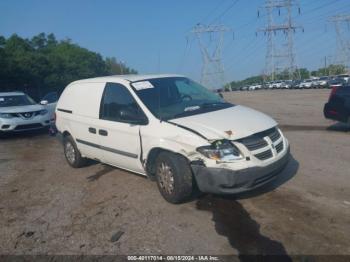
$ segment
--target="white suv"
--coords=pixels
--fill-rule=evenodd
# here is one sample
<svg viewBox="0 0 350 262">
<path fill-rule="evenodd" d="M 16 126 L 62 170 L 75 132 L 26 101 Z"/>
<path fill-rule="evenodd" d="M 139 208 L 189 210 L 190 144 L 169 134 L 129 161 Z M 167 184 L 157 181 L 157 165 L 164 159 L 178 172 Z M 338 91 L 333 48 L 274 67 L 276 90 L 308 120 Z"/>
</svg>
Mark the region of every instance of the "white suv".
<svg viewBox="0 0 350 262">
<path fill-rule="evenodd" d="M 44 105 L 39 105 L 31 98 L 27 95 L 21 92 L 0 92 L 0 133 L 9 132 L 15 132 L 32 130 L 39 129 L 50 126 L 50 116 L 49 112 Z"/>
<path fill-rule="evenodd" d="M 287 163 L 289 156 L 289 144 L 273 119 L 262 113 L 246 107 L 225 102 L 222 98 L 186 77 L 175 75 L 127 75 L 88 79 L 74 82 L 66 87 L 58 102 L 56 112 L 56 126 L 63 140 L 65 157 L 72 167 L 81 167 L 87 157 L 124 169 L 147 176 L 152 180 L 156 180 L 162 196 L 171 203 L 180 203 L 191 195 L 195 183 L 202 192 L 229 194 L 250 190 L 265 184 L 274 179 Z"/>
</svg>

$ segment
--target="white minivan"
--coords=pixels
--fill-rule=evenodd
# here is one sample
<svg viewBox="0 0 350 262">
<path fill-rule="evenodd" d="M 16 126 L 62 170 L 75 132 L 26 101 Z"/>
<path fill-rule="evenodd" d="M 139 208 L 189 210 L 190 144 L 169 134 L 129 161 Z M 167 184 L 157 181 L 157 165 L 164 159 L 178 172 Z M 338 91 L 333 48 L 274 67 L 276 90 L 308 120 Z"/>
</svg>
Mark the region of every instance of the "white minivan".
<svg viewBox="0 0 350 262">
<path fill-rule="evenodd" d="M 231 194 L 251 190 L 272 181 L 285 166 L 289 158 L 289 144 L 274 120 L 265 114 L 246 107 L 225 102 L 221 97 L 188 78 L 177 75 L 125 75 L 94 78 L 73 82 L 66 87 L 58 102 L 56 110 L 56 125 L 63 142 L 65 158 L 72 167 L 82 167 L 86 159 L 94 159 L 104 163 L 147 176 L 152 180 L 156 180 L 161 194 L 169 202 L 178 203 L 188 199 L 196 185 L 203 192 L 223 194 Z"/>
</svg>

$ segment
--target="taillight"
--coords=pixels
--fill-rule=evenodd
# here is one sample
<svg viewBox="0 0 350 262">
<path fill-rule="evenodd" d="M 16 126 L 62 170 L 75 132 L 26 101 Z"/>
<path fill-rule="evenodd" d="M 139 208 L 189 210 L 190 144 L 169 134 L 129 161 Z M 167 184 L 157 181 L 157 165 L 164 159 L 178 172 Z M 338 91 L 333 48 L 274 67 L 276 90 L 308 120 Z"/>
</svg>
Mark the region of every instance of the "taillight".
<svg viewBox="0 0 350 262">
<path fill-rule="evenodd" d="M 339 87 L 333 86 L 329 97 L 329 100 L 335 95 L 338 88 Z"/>
</svg>

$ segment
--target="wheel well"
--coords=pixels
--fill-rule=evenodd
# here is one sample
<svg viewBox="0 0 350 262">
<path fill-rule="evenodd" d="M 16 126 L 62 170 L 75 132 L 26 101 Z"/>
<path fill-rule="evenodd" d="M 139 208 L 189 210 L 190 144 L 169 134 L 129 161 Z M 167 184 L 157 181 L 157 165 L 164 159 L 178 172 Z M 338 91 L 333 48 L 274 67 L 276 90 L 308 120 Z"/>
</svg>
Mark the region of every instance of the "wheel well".
<svg viewBox="0 0 350 262">
<path fill-rule="evenodd" d="M 62 135 L 63 137 L 64 138 L 71 135 L 70 134 L 68 131 L 64 131 Z"/>
<path fill-rule="evenodd" d="M 163 148 L 153 148 L 148 154 L 148 156 L 146 162 L 146 170 L 147 174 L 151 179 L 154 178 L 156 170 L 155 169 L 155 163 L 158 156 L 161 152 L 168 152 L 173 154 L 178 155 L 187 159 L 188 160 L 186 157 L 181 154 L 173 152 L 174 151 L 167 150 Z"/>
</svg>

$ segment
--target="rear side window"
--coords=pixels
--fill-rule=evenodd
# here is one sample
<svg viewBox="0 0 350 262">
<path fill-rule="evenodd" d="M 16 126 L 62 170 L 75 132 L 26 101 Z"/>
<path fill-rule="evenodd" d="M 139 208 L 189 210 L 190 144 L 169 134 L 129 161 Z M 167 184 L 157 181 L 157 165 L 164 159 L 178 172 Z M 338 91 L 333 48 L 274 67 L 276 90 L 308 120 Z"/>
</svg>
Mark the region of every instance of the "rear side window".
<svg viewBox="0 0 350 262">
<path fill-rule="evenodd" d="M 127 88 L 120 84 L 114 83 L 107 83 L 104 92 L 103 97 L 101 103 L 100 114 L 100 118 L 106 120 L 121 122 L 126 122 L 125 119 L 121 119 L 120 114 L 121 110 L 127 110 L 132 111 L 138 114 L 141 113 L 141 110 Z"/>
</svg>

